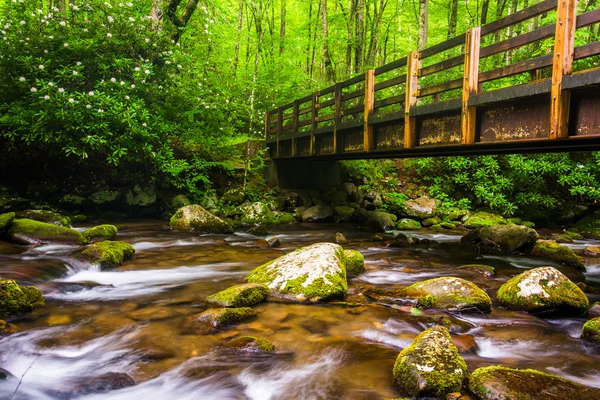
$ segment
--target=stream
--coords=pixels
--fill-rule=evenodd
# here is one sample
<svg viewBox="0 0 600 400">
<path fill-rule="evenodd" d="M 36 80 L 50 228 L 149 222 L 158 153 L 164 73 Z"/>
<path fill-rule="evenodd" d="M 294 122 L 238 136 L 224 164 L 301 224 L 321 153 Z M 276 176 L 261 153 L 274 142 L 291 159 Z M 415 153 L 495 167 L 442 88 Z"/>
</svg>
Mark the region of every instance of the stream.
<svg viewBox="0 0 600 400">
<path fill-rule="evenodd" d="M 115 270 L 101 271 L 75 257 L 81 248 L 65 246 L 24 247 L 0 243 L 0 277 L 39 287 L 46 299 L 46 307 L 15 321 L 19 332 L 0 337 L 0 367 L 16 376 L 0 382 L 0 399 L 128 399 L 196 400 L 201 399 L 389 399 L 407 395 L 393 383 L 392 368 L 399 351 L 411 344 L 416 335 L 431 325 L 432 316 L 445 315 L 453 322 L 451 331 L 471 372 L 478 367 L 498 364 L 518 368 L 533 368 L 565 377 L 589 386 L 600 387 L 600 353 L 597 346 L 578 338 L 586 318 L 544 319 L 524 313 L 504 310 L 495 303 L 491 314 L 461 314 L 431 310 L 419 312 L 412 308 L 379 304 L 361 295 L 366 288 L 392 288 L 439 276 L 456 276 L 472 281 L 493 297 L 498 287 L 510 277 L 536 266 L 556 264 L 534 258 L 510 256 L 482 256 L 459 245 L 460 235 L 420 231 L 407 234 L 435 242 L 403 248 L 386 246 L 380 237 L 392 237 L 392 232 L 374 239 L 374 233 L 361 230 L 356 225 L 302 224 L 276 228 L 268 237 L 280 238 L 281 248 L 268 248 L 263 240 L 245 233 L 226 235 L 203 235 L 170 231 L 161 220 L 122 222 L 117 239 L 131 243 L 137 249 L 134 258 Z M 287 252 L 312 243 L 332 241 L 336 232 L 343 232 L 351 242 L 343 247 L 358 250 L 365 256 L 365 274 L 350 280 L 347 301 L 310 305 L 271 301 L 254 306 L 259 316 L 214 333 L 199 334 L 186 328 L 185 318 L 209 308 L 204 297 L 241 282 L 250 270 Z M 82 379 L 119 371 L 133 377 L 137 385 L 104 393 L 85 393 L 77 390 Z M 232 354 L 220 346 L 239 335 L 263 336 L 275 343 L 274 354 Z M 586 277 L 589 285 L 600 286 L 600 261 L 582 257 L 588 271 Z M 498 273 L 492 278 L 454 268 L 473 263 L 493 265 Z M 575 251 L 600 242 L 589 240 L 570 245 Z M 575 271 L 560 267 L 562 272 L 572 277 Z M 600 296 L 590 296 L 591 302 L 600 300 Z"/>
</svg>

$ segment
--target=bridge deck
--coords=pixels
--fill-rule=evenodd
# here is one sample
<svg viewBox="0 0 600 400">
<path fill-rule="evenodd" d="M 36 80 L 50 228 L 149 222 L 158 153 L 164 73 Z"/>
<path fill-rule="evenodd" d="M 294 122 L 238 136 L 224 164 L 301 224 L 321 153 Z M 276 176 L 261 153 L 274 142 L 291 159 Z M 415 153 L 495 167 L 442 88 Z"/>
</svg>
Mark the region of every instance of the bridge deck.
<svg viewBox="0 0 600 400">
<path fill-rule="evenodd" d="M 410 52 L 408 56 L 329 87 L 268 112 L 266 116 L 266 140 L 272 158 L 292 158 L 347 159 L 463 155 L 548 151 L 600 150 L 600 41 L 593 41 L 593 33 L 600 21 L 600 8 L 577 15 L 576 0 L 546 0 L 484 26 L 469 29 L 465 34 L 418 52 Z M 556 22 L 533 30 L 532 19 L 542 15 L 556 16 Z M 510 29 L 526 33 L 504 39 L 503 31 Z M 499 68 L 493 68 L 504 60 L 516 61 Z M 530 53 L 541 54 L 531 58 L 519 57 Z M 517 52 L 525 46 L 527 51 Z M 574 46 L 576 34 L 578 45 Z"/>
</svg>

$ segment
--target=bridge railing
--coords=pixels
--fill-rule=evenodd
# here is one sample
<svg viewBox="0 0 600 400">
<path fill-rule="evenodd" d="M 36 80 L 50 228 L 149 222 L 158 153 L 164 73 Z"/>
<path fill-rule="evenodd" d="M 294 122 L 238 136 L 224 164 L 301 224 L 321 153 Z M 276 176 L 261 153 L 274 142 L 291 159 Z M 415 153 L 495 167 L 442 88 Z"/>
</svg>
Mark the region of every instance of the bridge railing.
<svg viewBox="0 0 600 400">
<path fill-rule="evenodd" d="M 558 139 L 567 137 L 571 94 L 570 89 L 586 82 L 566 82 L 565 78 L 572 75 L 574 62 L 600 54 L 600 41 L 591 41 L 592 35 L 585 35 L 575 47 L 575 31 L 600 23 L 600 8 L 577 15 L 577 0 L 546 0 L 483 26 L 471 28 L 464 34 L 420 51 L 411 51 L 408 56 L 351 78 L 267 112 L 265 126 L 267 141 L 273 158 L 293 157 L 379 151 L 441 145 L 467 145 L 505 140 Z M 530 108 L 516 116 L 521 132 L 505 131 L 499 126 L 502 110 L 489 110 L 490 105 L 517 98 L 550 94 L 549 114 L 540 119 L 532 116 L 547 112 L 548 105 Z M 555 22 L 538 27 L 538 16 Z M 513 34 L 502 40 L 501 31 L 512 30 Z M 498 60 L 506 65 L 497 68 Z M 517 52 L 528 45 L 528 51 Z M 525 77 L 515 81 L 515 76 Z"/>
</svg>

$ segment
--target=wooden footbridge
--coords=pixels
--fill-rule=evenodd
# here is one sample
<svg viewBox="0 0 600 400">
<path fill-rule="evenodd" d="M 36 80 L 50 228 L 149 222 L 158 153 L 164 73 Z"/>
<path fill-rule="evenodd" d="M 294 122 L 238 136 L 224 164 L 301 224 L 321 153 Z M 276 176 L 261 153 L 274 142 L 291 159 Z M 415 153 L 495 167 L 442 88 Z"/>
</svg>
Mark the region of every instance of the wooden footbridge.
<svg viewBox="0 0 600 400">
<path fill-rule="evenodd" d="M 266 140 L 272 159 L 308 158 L 320 160 L 487 154 L 552 151 L 599 150 L 600 143 L 600 8 L 578 14 L 577 0 L 547 0 L 484 26 L 471 28 L 464 34 L 423 50 L 410 52 L 408 56 L 286 104 L 266 113 Z M 540 20 L 556 22 L 540 27 Z"/>
</svg>

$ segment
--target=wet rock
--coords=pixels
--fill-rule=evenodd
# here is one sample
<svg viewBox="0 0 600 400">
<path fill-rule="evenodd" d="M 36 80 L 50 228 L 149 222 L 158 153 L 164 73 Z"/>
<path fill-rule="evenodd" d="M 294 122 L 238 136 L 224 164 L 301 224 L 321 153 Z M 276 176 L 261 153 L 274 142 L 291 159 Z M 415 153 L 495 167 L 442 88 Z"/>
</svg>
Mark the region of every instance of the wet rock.
<svg viewBox="0 0 600 400">
<path fill-rule="evenodd" d="M 388 289 L 374 288 L 366 289 L 363 293 L 364 296 L 371 299 L 382 303 L 404 305 L 409 306 L 430 307 L 434 300 L 427 292 L 420 290 L 412 289 L 405 287 Z"/>
<path fill-rule="evenodd" d="M 589 306 L 588 299 L 581 289 L 555 268 L 551 267 L 540 267 L 522 273 L 512 278 L 500 287 L 497 293 L 497 299 L 504 306 L 514 310 L 525 311 L 533 313 L 541 313 L 574 316 L 586 313 Z"/>
<path fill-rule="evenodd" d="M 276 220 L 275 216 L 268 206 L 268 205 L 262 202 L 254 202 L 254 203 L 242 205 L 237 208 L 236 213 L 241 215 L 240 221 L 245 225 L 259 224 L 263 224 L 267 225 L 274 224 Z"/>
<path fill-rule="evenodd" d="M 0 368 L 0 380 L 6 380 L 11 379 L 16 377 L 13 374 L 6 370 L 2 368 Z"/>
<path fill-rule="evenodd" d="M 409 289 L 421 291 L 428 293 L 432 299 L 432 304 L 428 305 L 433 308 L 454 309 L 465 311 L 470 311 L 491 312 L 491 300 L 485 292 L 473 283 L 457 277 L 440 277 L 416 283 L 410 286 Z"/>
<path fill-rule="evenodd" d="M 596 211 L 595 213 L 582 218 L 572 227 L 574 230 L 584 236 L 585 238 L 600 239 L 600 211 Z"/>
<path fill-rule="evenodd" d="M 461 334 L 452 337 L 452 342 L 457 348 L 460 353 L 474 353 L 477 351 L 478 347 L 474 336 L 469 334 Z"/>
<path fill-rule="evenodd" d="M 598 317 L 600 317 L 600 302 L 596 302 L 589 308 L 588 313 L 589 317 L 593 318 Z"/>
<path fill-rule="evenodd" d="M 8 229 L 12 223 L 15 218 L 16 214 L 13 212 L 8 213 L 0 214 L 0 233 L 1 233 Z"/>
<path fill-rule="evenodd" d="M 126 373 L 109 372 L 92 378 L 88 380 L 80 383 L 75 391 L 77 395 L 99 393 L 103 393 L 124 388 L 133 386 L 137 383 Z"/>
<path fill-rule="evenodd" d="M 180 315 L 180 312 L 174 308 L 162 306 L 151 306 L 129 311 L 126 315 L 130 318 L 136 321 L 158 321 L 173 318 Z"/>
<path fill-rule="evenodd" d="M 496 272 L 494 267 L 486 265 L 478 264 L 468 264 L 470 265 L 465 265 L 457 267 L 456 269 L 458 270 L 472 272 L 480 274 L 486 277 L 490 277 L 494 276 Z"/>
<path fill-rule="evenodd" d="M 45 301 L 40 291 L 36 288 L 32 286 L 20 286 L 13 280 L 0 280 L 0 318 L 4 319 L 8 317 L 21 315 L 45 306 Z"/>
<path fill-rule="evenodd" d="M 205 299 L 210 303 L 224 307 L 248 307 L 259 303 L 265 300 L 269 292 L 269 288 L 263 284 L 255 283 L 247 283 L 245 284 L 235 285 L 215 294 L 209 296 Z"/>
<path fill-rule="evenodd" d="M 429 226 L 440 224 L 442 221 L 439 217 L 435 216 L 437 217 L 433 217 L 425 219 L 421 222 L 422 225 L 426 227 L 431 227 Z"/>
<path fill-rule="evenodd" d="M 22 244 L 35 244 L 50 243 L 59 244 L 82 245 L 88 242 L 79 231 L 68 228 L 45 223 L 28 219 L 15 219 L 8 231 L 8 236 L 11 241 Z"/>
<path fill-rule="evenodd" d="M 503 225 L 507 223 L 507 222 L 502 216 L 495 214 L 483 211 L 479 211 L 472 214 L 468 214 L 464 216 L 461 220 L 466 228 L 473 229 L 487 227 L 495 225 Z"/>
<path fill-rule="evenodd" d="M 302 222 L 329 222 L 333 220 L 333 209 L 329 207 L 325 206 L 316 205 L 307 209 L 302 215 Z"/>
<path fill-rule="evenodd" d="M 279 239 L 276 237 L 274 237 L 267 240 L 267 244 L 269 248 L 275 248 L 280 247 L 281 244 Z"/>
<path fill-rule="evenodd" d="M 404 219 L 400 219 L 396 225 L 396 229 L 401 230 L 417 230 L 421 229 L 421 223 L 418 221 L 412 219 L 406 218 L 402 218 Z"/>
<path fill-rule="evenodd" d="M 248 229 L 248 233 L 249 233 L 256 236 L 263 236 L 267 235 L 269 231 L 268 230 L 267 226 L 265 224 L 261 223 L 251 227 L 252 228 Z"/>
<path fill-rule="evenodd" d="M 395 220 L 397 219 L 395 215 L 386 212 L 380 211 L 369 211 L 362 209 L 358 209 L 356 214 L 360 221 L 367 223 L 371 228 L 377 231 L 384 232 L 395 228 Z"/>
<path fill-rule="evenodd" d="M 421 220 L 434 217 L 437 213 L 437 210 L 440 204 L 439 200 L 428 198 L 430 197 L 423 196 L 416 199 L 407 200 L 404 205 L 404 211 L 407 216 Z"/>
<path fill-rule="evenodd" d="M 465 216 L 470 214 L 470 211 L 462 209 L 451 209 L 449 210 L 448 210 L 445 216 L 445 219 L 451 221 L 455 221 L 460 220 Z"/>
<path fill-rule="evenodd" d="M 587 257 L 600 257 L 600 248 L 599 246 L 591 245 L 589 246 L 587 246 L 584 250 L 583 255 Z"/>
<path fill-rule="evenodd" d="M 549 240 L 538 240 L 530 254 L 533 256 L 542 258 L 553 261 L 585 271 L 585 267 L 576 254 L 570 248 Z"/>
<path fill-rule="evenodd" d="M 498 366 L 490 366 L 476 369 L 471 375 L 469 381 L 469 388 L 480 400 L 499 400 L 516 399 L 539 400 L 583 400 L 600 398 L 600 389 L 588 387 L 557 376 L 530 369 L 521 370 Z"/>
<path fill-rule="evenodd" d="M 458 355 L 458 351 L 452 342 L 447 327 L 436 326 L 426 330 L 417 336 L 410 346 L 400 352 L 394 366 L 393 374 L 396 383 L 412 396 L 417 397 L 425 397 L 444 398 L 448 394 L 459 391 L 467 369 L 464 359 Z"/>
<path fill-rule="evenodd" d="M 129 243 L 114 241 L 103 241 L 91 245 L 81 253 L 82 257 L 86 260 L 94 264 L 99 266 L 102 270 L 114 268 L 120 265 L 125 261 L 133 257 L 135 250 Z"/>
<path fill-rule="evenodd" d="M 218 329 L 226 326 L 231 325 L 253 316 L 257 314 L 255 311 L 248 307 L 243 307 L 239 308 L 215 308 L 209 309 L 198 315 L 190 317 L 191 322 L 199 324 L 209 328 Z"/>
<path fill-rule="evenodd" d="M 60 226 L 69 227 L 71 223 L 71 219 L 70 218 L 54 212 L 45 210 L 27 210 L 23 211 L 16 212 L 16 218 L 23 219 L 29 219 L 54 225 Z"/>
<path fill-rule="evenodd" d="M 298 325 L 307 331 L 313 334 L 318 334 L 323 335 L 327 334 L 330 327 L 330 324 L 322 319 L 317 318 L 313 317 L 308 317 L 310 318 L 305 318 L 298 321 Z"/>
<path fill-rule="evenodd" d="M 93 243 L 105 240 L 115 240 L 118 230 L 116 226 L 107 224 L 103 224 L 89 229 L 83 232 L 83 236 L 91 243 Z"/>
<path fill-rule="evenodd" d="M 365 269 L 364 266 L 365 262 L 364 261 L 364 256 L 360 252 L 353 250 L 345 250 L 344 254 L 346 261 L 346 268 L 347 274 L 353 276 L 357 276 L 363 273 Z"/>
<path fill-rule="evenodd" d="M 262 283 L 268 286 L 272 295 L 299 301 L 309 301 L 314 302 L 342 296 L 347 292 L 346 269 L 346 261 L 342 247 L 332 243 L 318 243 L 294 251 L 256 268 L 245 277 L 247 281 L 253 283 Z"/>
<path fill-rule="evenodd" d="M 225 345 L 226 348 L 235 350 L 236 352 L 249 353 L 269 353 L 274 351 L 274 346 L 272 342 L 267 339 L 258 337 L 250 336 L 242 336 L 233 339 Z"/>
<path fill-rule="evenodd" d="M 170 224 L 173 229 L 191 232 L 212 233 L 232 233 L 233 231 L 231 226 L 220 218 L 212 214 L 202 207 L 198 205 L 191 205 L 180 208 L 173 216 L 170 221 Z"/>
<path fill-rule="evenodd" d="M 3 320 L 0 320 L 0 334 L 8 334 L 16 332 L 16 327 L 13 325 Z M 0 379 L 4 379 L 6 378 L 2 378 L 2 370 L 0 367 Z"/>
<path fill-rule="evenodd" d="M 596 317 L 585 322 L 582 328 L 582 338 L 596 342 L 600 344 L 600 317 Z"/>
<path fill-rule="evenodd" d="M 335 235 L 335 243 L 343 245 L 348 243 L 348 240 L 344 234 L 340 232 L 337 232 Z"/>
<path fill-rule="evenodd" d="M 519 225 L 495 225 L 484 227 L 470 232 L 461 238 L 461 243 L 466 246 L 472 246 L 477 249 L 480 253 L 496 253 L 519 254 L 525 253 L 531 250 L 534 246 L 539 237 L 536 231 L 530 228 Z"/>
<path fill-rule="evenodd" d="M 575 239 L 576 240 L 580 240 L 583 239 L 583 236 L 576 232 L 569 230 L 560 234 L 556 234 L 551 237 L 558 243 L 573 243 Z"/>
</svg>

